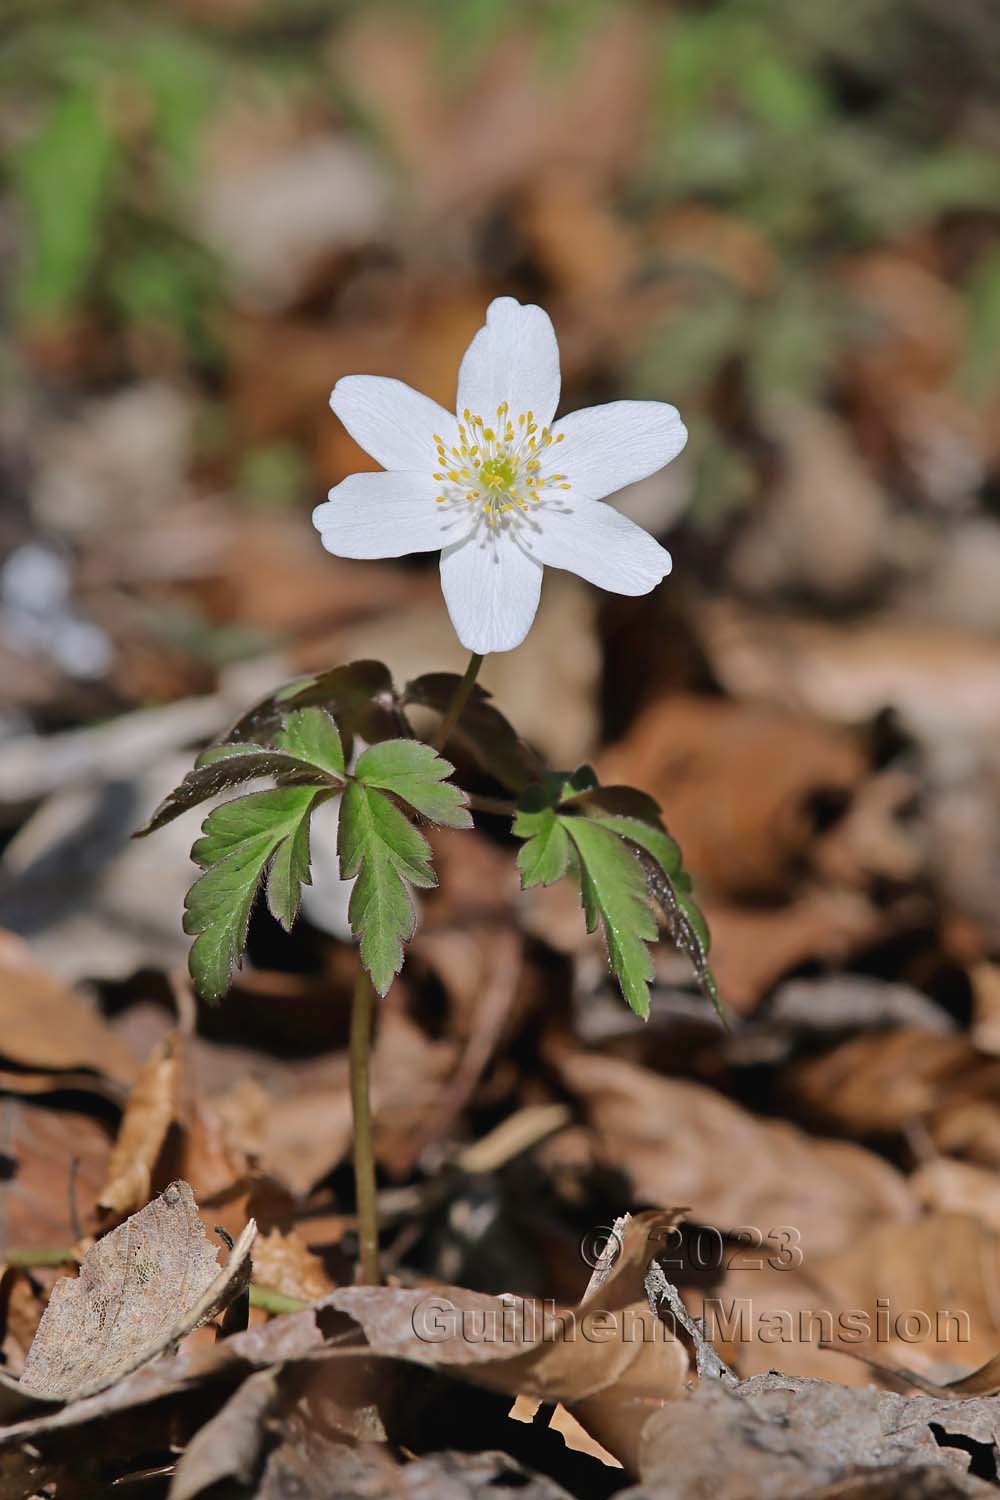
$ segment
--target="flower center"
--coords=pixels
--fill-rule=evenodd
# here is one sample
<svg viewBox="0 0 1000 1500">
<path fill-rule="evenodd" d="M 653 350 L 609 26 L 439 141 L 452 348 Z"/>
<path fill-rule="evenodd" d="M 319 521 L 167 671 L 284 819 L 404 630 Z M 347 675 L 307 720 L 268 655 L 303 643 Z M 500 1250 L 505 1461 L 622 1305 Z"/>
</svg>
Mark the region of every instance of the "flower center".
<svg viewBox="0 0 1000 1500">
<path fill-rule="evenodd" d="M 440 436 L 434 435 L 438 468 L 433 477 L 442 485 L 436 503 L 469 512 L 475 528 L 508 529 L 522 524 L 534 509 L 555 498 L 554 492 L 571 489 L 563 473 L 542 474 L 544 450 L 562 441 L 562 434 L 554 437 L 548 426 L 539 427 L 530 410 L 511 418 L 507 402 L 498 407 L 493 425 L 466 409 L 458 423 L 459 442 L 448 449 Z"/>
</svg>

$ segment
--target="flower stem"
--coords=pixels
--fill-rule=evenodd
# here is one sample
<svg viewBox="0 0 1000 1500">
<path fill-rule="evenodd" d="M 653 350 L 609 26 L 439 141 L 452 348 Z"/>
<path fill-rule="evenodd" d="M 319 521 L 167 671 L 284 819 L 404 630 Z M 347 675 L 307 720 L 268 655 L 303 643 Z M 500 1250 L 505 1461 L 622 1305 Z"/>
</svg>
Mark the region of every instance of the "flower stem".
<svg viewBox="0 0 1000 1500">
<path fill-rule="evenodd" d="M 366 971 L 359 967 L 352 1003 L 350 1030 L 350 1083 L 354 1137 L 354 1168 L 358 1222 L 360 1280 L 364 1284 L 379 1285 L 378 1221 L 369 1088 L 369 1068 L 374 990 Z"/>
<path fill-rule="evenodd" d="M 457 687 L 439 728 L 433 747 L 439 752 L 443 750 L 468 701 L 484 659 L 482 655 L 472 653 L 464 674 Z"/>
</svg>

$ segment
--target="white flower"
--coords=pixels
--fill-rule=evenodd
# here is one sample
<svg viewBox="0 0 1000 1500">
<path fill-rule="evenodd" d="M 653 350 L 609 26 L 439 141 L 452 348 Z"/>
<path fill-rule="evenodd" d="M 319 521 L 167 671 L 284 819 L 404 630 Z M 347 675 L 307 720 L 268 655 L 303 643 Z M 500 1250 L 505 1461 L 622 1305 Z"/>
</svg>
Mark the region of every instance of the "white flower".
<svg viewBox="0 0 1000 1500">
<path fill-rule="evenodd" d="M 559 351 L 552 323 L 543 309 L 505 297 L 492 302 L 460 365 L 456 416 L 397 379 L 361 375 L 340 379 L 331 396 L 331 406 L 352 436 L 386 471 L 353 474 L 332 489 L 312 517 L 327 550 L 339 556 L 370 559 L 441 549 L 441 584 L 455 631 L 466 648 L 480 654 L 511 650 L 525 638 L 537 610 L 544 564 L 565 569 L 604 589 L 633 596 L 650 592 L 671 569 L 671 555 L 648 534 L 602 499 L 660 469 L 680 453 L 688 434 L 674 407 L 657 402 L 619 401 L 575 412 L 552 424 L 560 393 Z"/>
</svg>

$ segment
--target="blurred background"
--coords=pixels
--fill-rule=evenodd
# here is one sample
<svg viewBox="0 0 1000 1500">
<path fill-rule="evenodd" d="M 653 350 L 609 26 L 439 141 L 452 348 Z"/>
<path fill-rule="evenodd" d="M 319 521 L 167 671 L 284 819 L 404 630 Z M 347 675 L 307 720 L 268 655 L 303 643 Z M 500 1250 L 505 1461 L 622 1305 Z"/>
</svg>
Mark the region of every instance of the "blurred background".
<svg viewBox="0 0 1000 1500">
<path fill-rule="evenodd" d="M 643 785 L 660 799 L 712 924 L 714 969 L 737 1026 L 725 1040 L 669 944 L 659 951 L 654 1018 L 643 1032 L 614 997 L 569 891 L 521 908 L 495 830 L 438 840 L 443 881 L 382 1034 L 382 1173 L 396 1185 L 432 1178 L 450 1148 L 553 1099 L 572 1113 L 530 1168 L 551 1198 L 553 1241 L 524 1250 L 525 1225 L 496 1207 L 489 1249 L 517 1240 L 516 1256 L 449 1249 L 416 1210 L 414 1263 L 487 1288 L 575 1289 L 575 1230 L 642 1202 L 679 1202 L 724 1230 L 778 1212 L 829 1257 L 878 1225 L 959 1218 L 992 1237 L 1000 1225 L 1000 361 L 1000 16 L 989 0 L 719 0 L 715 3 L 608 0 L 165 0 L 145 5 L 6 0 L 0 61 L 6 323 L 2 351 L 0 565 L 0 920 L 56 981 L 90 984 L 105 1019 L 138 1060 L 161 1043 L 186 945 L 178 923 L 196 817 L 139 846 L 127 838 L 204 742 L 283 677 L 358 657 L 383 657 L 399 675 L 460 666 L 431 557 L 384 565 L 338 561 L 322 552 L 309 513 L 332 483 L 370 464 L 327 409 L 330 387 L 348 372 L 397 375 L 449 406 L 462 350 L 499 292 L 544 304 L 562 344 L 563 410 L 628 395 L 676 403 L 692 435 L 678 462 L 615 500 L 674 552 L 674 573 L 653 597 L 619 600 L 550 570 L 537 625 L 522 649 L 488 662 L 483 680 L 520 730 L 560 766 L 594 758 L 604 776 Z M 350 1204 L 342 1046 L 351 961 L 329 843 L 317 842 L 318 877 L 303 926 L 288 940 L 259 916 L 238 998 L 200 1022 L 201 1085 L 247 1158 L 264 1164 L 306 1216 Z M 45 1190 L 21 1199 L 15 1239 L 47 1238 L 68 1142 L 46 1145 Z M 724 1106 L 720 1139 L 750 1141 L 742 1168 L 723 1177 L 702 1136 Z M 856 1304 L 873 1247 L 833 1285 Z M 95 1196 L 115 1115 L 93 1135 Z M 987 1296 L 978 1326 L 989 1354 L 1000 1320 Z M 504 1203 L 492 1157 L 475 1190 Z M 336 1243 L 329 1216 L 309 1245 Z M 851 1141 L 850 1169 L 826 1137 Z"/>
</svg>

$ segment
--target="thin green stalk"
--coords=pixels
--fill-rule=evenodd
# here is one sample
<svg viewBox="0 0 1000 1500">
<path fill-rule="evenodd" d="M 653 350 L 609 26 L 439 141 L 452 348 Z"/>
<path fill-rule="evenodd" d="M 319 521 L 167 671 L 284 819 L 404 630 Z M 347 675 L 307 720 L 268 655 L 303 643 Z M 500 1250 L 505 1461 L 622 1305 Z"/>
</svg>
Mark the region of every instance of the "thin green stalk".
<svg viewBox="0 0 1000 1500">
<path fill-rule="evenodd" d="M 470 697 L 484 659 L 482 655 L 472 653 L 465 672 L 455 691 L 454 695 L 440 725 L 434 743 L 435 751 L 442 752 Z"/>
<path fill-rule="evenodd" d="M 360 967 L 353 995 L 350 1029 L 350 1081 L 354 1138 L 354 1168 L 357 1204 L 360 1278 L 363 1284 L 376 1285 L 380 1282 L 377 1204 L 369 1088 L 369 1070 L 374 990 L 367 973 Z"/>
</svg>

